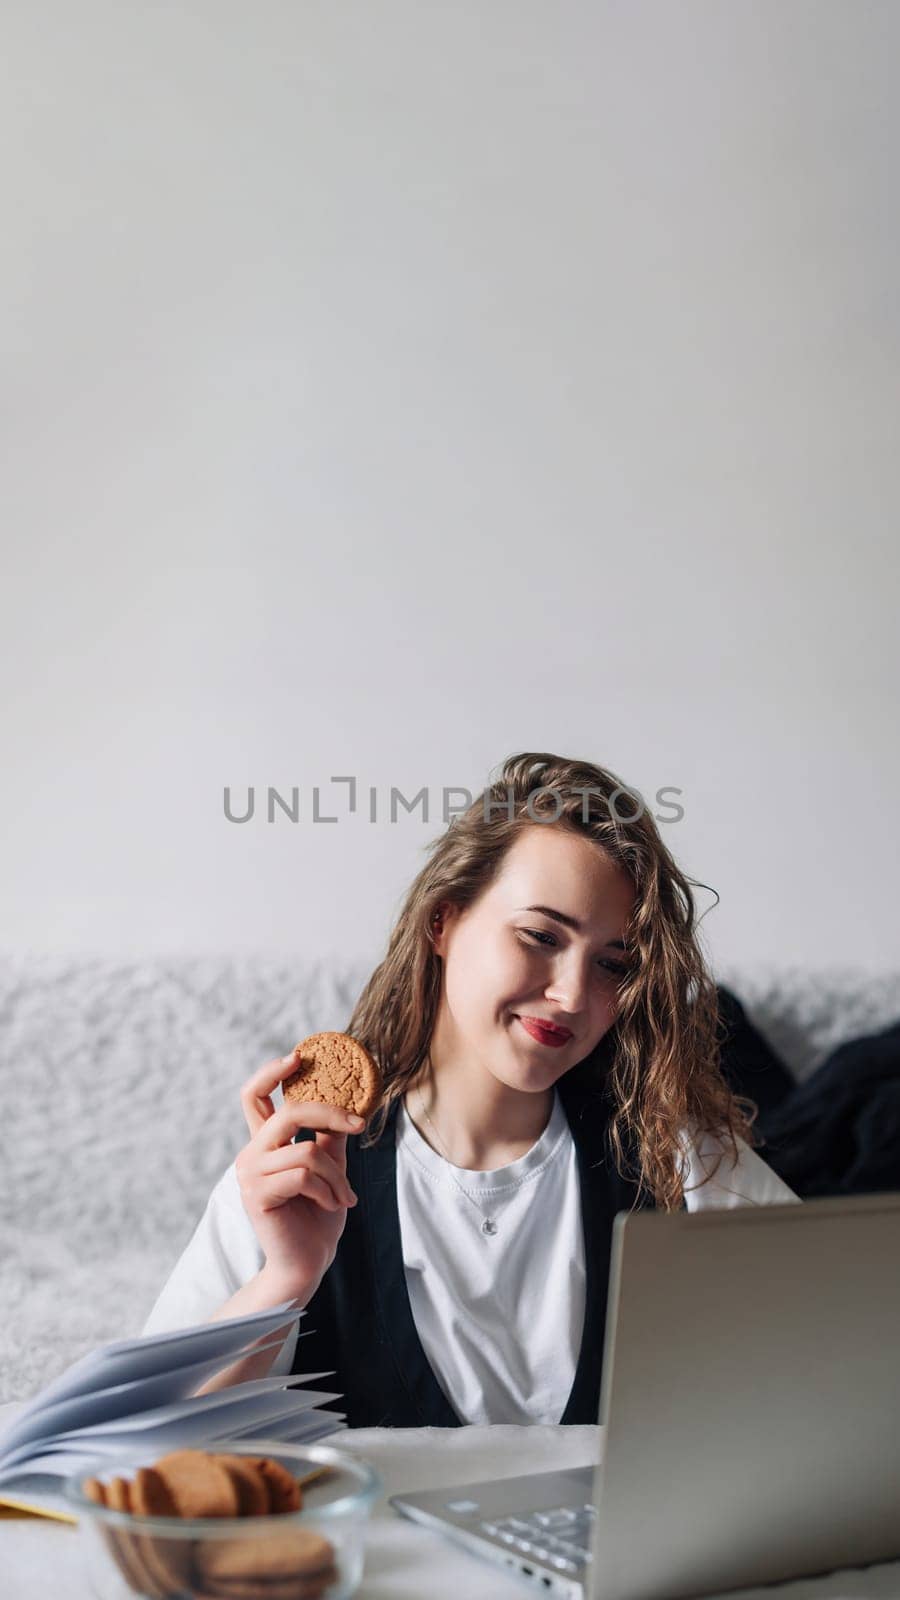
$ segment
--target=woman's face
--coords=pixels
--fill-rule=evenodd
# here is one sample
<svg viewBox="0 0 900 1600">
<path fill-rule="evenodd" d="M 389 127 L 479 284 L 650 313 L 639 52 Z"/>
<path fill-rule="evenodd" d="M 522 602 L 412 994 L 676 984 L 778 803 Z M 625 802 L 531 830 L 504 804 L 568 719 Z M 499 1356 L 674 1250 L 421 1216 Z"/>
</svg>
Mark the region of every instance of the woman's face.
<svg viewBox="0 0 900 1600">
<path fill-rule="evenodd" d="M 589 840 L 549 824 L 536 823 L 522 830 L 507 854 L 498 877 L 476 903 L 463 912 L 453 905 L 443 905 L 443 928 L 434 941 L 443 964 L 441 1001 L 432 1043 L 432 1058 L 479 1062 L 507 1086 L 535 1092 L 545 1089 L 590 1053 L 617 1019 L 617 986 L 625 972 L 624 936 L 635 899 L 630 877 Z M 546 1043 L 526 1026 L 527 1019 L 544 1019 L 570 1031 L 560 1044 Z M 561 913 L 569 920 L 563 925 L 549 911 Z"/>
</svg>

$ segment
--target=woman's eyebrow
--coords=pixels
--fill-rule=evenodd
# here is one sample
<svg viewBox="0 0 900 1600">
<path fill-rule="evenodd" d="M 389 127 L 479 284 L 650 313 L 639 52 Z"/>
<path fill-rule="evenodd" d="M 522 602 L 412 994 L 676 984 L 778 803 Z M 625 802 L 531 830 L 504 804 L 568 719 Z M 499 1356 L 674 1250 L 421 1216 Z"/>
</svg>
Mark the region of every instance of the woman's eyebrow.
<svg viewBox="0 0 900 1600">
<path fill-rule="evenodd" d="M 532 905 L 527 907 L 517 908 L 521 911 L 530 911 L 542 914 L 577 932 L 583 931 L 583 925 L 579 920 L 552 908 L 542 905 Z M 605 948 L 612 948 L 624 951 L 626 947 L 623 941 L 617 940 L 611 940 L 606 943 Z"/>
</svg>

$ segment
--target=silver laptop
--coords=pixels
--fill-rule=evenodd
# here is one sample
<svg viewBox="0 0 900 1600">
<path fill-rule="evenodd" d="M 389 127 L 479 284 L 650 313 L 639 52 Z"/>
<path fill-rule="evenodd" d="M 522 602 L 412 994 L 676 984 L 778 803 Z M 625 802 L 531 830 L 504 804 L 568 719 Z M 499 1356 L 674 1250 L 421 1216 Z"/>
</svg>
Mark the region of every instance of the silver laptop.
<svg viewBox="0 0 900 1600">
<path fill-rule="evenodd" d="M 692 1213 L 622 1212 L 614 1223 L 599 1421 L 605 1425 L 601 1466 L 521 1476 L 391 1497 L 395 1509 L 531 1580 L 542 1592 L 586 1600 L 678 1600 L 900 1557 L 900 1195 L 891 1194 Z"/>
</svg>

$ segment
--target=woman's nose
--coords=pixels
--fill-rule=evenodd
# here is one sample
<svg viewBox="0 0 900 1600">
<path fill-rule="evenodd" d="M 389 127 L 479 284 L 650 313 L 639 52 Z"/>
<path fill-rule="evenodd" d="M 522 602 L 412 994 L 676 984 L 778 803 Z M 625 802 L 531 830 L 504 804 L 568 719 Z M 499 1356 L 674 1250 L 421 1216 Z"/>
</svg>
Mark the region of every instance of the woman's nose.
<svg viewBox="0 0 900 1600">
<path fill-rule="evenodd" d="M 586 1008 L 589 979 L 589 969 L 584 962 L 573 958 L 567 963 L 560 963 L 546 989 L 547 999 L 552 999 L 573 1016 Z"/>
</svg>

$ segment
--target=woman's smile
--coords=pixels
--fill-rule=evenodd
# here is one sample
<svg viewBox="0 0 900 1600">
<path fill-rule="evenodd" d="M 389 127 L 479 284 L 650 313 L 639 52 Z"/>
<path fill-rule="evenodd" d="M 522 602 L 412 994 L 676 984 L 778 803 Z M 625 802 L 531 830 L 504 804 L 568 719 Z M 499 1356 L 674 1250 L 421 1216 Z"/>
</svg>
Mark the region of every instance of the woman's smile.
<svg viewBox="0 0 900 1600">
<path fill-rule="evenodd" d="M 532 1039 L 541 1044 L 554 1048 L 558 1048 L 566 1044 L 573 1036 L 570 1030 L 547 1023 L 545 1019 L 516 1015 L 516 1019 Z"/>
</svg>

